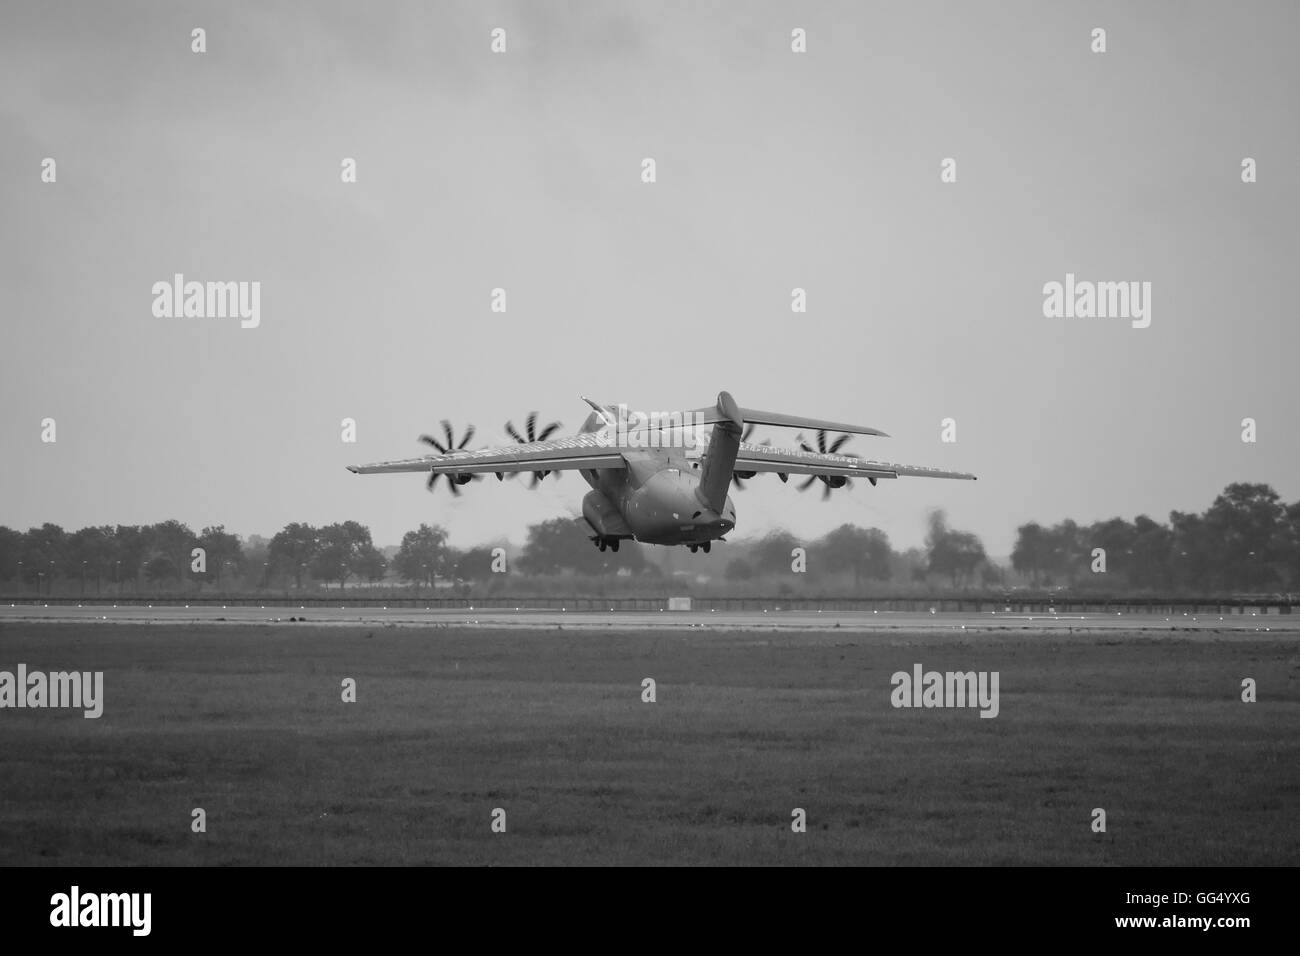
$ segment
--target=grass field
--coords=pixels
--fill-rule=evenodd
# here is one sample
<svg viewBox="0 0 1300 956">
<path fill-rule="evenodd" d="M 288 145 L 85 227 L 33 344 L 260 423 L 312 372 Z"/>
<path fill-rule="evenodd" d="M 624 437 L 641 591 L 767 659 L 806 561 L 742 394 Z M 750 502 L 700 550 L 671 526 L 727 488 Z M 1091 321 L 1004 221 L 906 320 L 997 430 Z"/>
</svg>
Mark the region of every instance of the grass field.
<svg viewBox="0 0 1300 956">
<path fill-rule="evenodd" d="M 0 710 L 0 864 L 1294 864 L 1300 861 L 1300 650 L 1293 636 L 931 634 L 691 632 L 586 633 L 286 625 L 259 626 L 0 625 L 0 669 L 103 670 L 104 716 L 91 721 L 72 711 Z M 998 670 L 1001 715 L 982 720 L 976 711 L 893 709 L 889 676 L 918 662 L 937 670 Z M 1239 701 L 1242 677 L 1258 681 L 1259 703 Z M 1107 833 L 1090 831 L 1092 808 L 1107 810 Z M 340 681 L 357 680 L 357 703 L 342 703 Z M 207 811 L 207 833 L 190 832 L 194 807 Z M 790 831 L 794 807 L 807 810 L 807 833 Z M 657 703 L 640 701 L 644 677 L 657 681 Z M 507 833 L 491 833 L 491 812 L 505 809 Z"/>
</svg>

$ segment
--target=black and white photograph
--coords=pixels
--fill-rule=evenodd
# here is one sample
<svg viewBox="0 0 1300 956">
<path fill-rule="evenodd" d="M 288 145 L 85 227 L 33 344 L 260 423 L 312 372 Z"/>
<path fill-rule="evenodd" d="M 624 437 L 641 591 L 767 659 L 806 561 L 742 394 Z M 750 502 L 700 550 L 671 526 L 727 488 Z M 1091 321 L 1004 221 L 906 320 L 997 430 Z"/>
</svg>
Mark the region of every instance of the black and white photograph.
<svg viewBox="0 0 1300 956">
<path fill-rule="evenodd" d="M 274 884 L 291 867 L 331 899 L 360 874 L 395 868 L 879 868 L 984 886 L 983 912 L 1013 938 L 1027 915 L 989 888 L 1045 886 L 1044 869 L 1091 886 L 1050 912 L 1057 932 L 1238 943 L 1267 928 L 1254 880 L 1300 864 L 1300 336 L 1295 280 L 1300 254 L 1300 6 L 1287 2 L 680 0 L 273 0 L 3 0 L 0 20 L 0 876 L 43 889 L 5 903 L 5 923 L 80 941 L 197 938 L 169 888 Z"/>
</svg>

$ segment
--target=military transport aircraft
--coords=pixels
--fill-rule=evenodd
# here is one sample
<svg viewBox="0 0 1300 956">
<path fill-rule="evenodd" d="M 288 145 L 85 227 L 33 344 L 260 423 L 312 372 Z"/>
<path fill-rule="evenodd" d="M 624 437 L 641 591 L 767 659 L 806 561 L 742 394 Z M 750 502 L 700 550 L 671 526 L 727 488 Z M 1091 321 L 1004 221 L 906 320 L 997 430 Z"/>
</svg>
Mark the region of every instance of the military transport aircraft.
<svg viewBox="0 0 1300 956">
<path fill-rule="evenodd" d="M 791 474 L 810 476 L 798 487 L 803 491 L 818 481 L 824 484 L 823 497 L 861 477 L 875 485 L 878 479 L 916 476 L 974 480 L 975 475 L 872 461 L 839 451 L 852 434 L 887 437 L 883 432 L 866 427 L 738 407 L 729 393 L 722 391 L 714 406 L 682 412 L 628 415 L 627 406 L 600 405 L 584 397 L 593 410 L 576 436 L 551 439 L 560 424 L 552 423 L 537 433 L 535 412 L 529 416 L 523 435 L 509 422 L 504 429 L 516 444 L 472 450 L 465 448 L 475 433 L 472 425 L 457 444 L 450 422 L 442 421 L 445 442 L 425 434 L 420 439 L 439 452 L 417 458 L 349 466 L 357 474 L 408 472 L 428 473 L 429 491 L 442 474 L 453 494 L 460 495 L 459 487 L 493 472 L 500 481 L 508 474 L 532 473 L 532 487 L 552 472 L 577 469 L 592 489 L 583 499 L 583 515 L 593 532 L 591 538 L 600 550 L 618 550 L 620 540 L 630 539 L 650 544 L 679 545 L 706 552 L 736 526 L 736 512 L 727 490 L 762 472 L 774 473 L 785 483 Z M 798 451 L 747 442 L 754 425 L 817 429 L 816 449 L 801 438 Z M 846 433 L 827 443 L 827 431 Z M 712 426 L 707 436 L 700 430 Z"/>
</svg>

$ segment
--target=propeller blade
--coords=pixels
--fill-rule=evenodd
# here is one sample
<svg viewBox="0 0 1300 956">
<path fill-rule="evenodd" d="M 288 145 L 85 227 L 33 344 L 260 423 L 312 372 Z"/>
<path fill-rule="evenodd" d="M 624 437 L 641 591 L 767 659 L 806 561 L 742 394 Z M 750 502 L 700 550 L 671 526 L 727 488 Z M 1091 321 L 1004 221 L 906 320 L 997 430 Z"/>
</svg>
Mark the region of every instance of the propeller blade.
<svg viewBox="0 0 1300 956">
<path fill-rule="evenodd" d="M 472 424 L 467 427 L 464 435 L 456 445 L 453 427 L 449 421 L 445 419 L 440 422 L 445 439 L 445 443 L 430 435 L 426 434 L 419 436 L 420 441 L 431 446 L 441 454 L 446 455 L 455 450 L 464 450 L 474 437 L 475 429 Z M 458 496 L 460 493 L 453 475 L 446 475 L 447 483 L 453 494 Z M 438 472 L 431 472 L 426 485 L 427 490 L 433 491 L 438 477 Z M 474 475 L 472 480 L 481 480 L 482 475 Z"/>
<path fill-rule="evenodd" d="M 546 440 L 556 431 L 563 426 L 558 422 L 549 423 L 539 434 L 537 428 L 538 411 L 533 411 L 526 419 L 523 435 L 516 429 L 512 422 L 508 422 L 505 427 L 506 432 L 515 442 L 523 444 Z"/>
<path fill-rule="evenodd" d="M 420 441 L 424 442 L 432 446 L 439 451 L 440 454 L 446 454 L 446 448 L 434 438 L 426 434 L 420 436 Z"/>
</svg>

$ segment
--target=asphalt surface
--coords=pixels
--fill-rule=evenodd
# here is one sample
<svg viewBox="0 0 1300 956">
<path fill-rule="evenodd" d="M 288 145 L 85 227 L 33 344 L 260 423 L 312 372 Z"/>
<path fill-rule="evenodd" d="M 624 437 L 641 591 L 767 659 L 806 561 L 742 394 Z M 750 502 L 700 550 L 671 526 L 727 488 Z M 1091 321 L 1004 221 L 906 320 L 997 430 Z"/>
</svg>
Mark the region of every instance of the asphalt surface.
<svg viewBox="0 0 1300 956">
<path fill-rule="evenodd" d="M 1300 632 L 1300 616 L 1254 613 L 1217 615 L 1113 613 L 1029 614 L 1014 612 L 972 612 L 938 613 L 883 611 L 569 611 L 549 609 L 432 609 L 355 607 L 213 606 L 122 606 L 85 604 L 76 606 L 0 605 L 0 622 L 91 623 L 152 625 L 289 623 L 293 618 L 320 625 L 430 626 L 537 629 L 559 627 L 582 630 L 706 629 L 908 631 L 976 630 L 1119 631 Z"/>
</svg>

